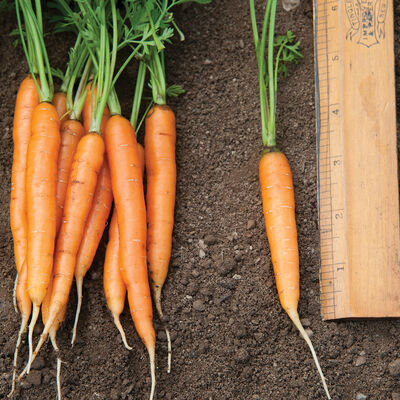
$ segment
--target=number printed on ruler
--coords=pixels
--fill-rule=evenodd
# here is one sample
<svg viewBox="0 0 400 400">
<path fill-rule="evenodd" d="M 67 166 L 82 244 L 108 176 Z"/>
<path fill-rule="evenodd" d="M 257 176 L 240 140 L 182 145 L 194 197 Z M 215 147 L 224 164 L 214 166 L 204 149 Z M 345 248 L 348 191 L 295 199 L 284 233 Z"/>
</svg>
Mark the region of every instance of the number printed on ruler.
<svg viewBox="0 0 400 400">
<path fill-rule="evenodd" d="M 341 56 L 340 41 L 338 25 L 340 16 L 339 0 L 315 0 L 316 57 L 318 78 L 317 85 L 319 103 L 317 107 L 319 111 L 319 141 L 318 145 L 319 159 L 319 196 L 320 242 L 321 270 L 320 269 L 322 314 L 325 319 L 334 319 L 342 306 L 340 293 L 344 290 L 344 277 L 346 266 L 346 251 L 344 185 L 343 150 L 341 81 L 340 77 L 341 69 Z"/>
</svg>

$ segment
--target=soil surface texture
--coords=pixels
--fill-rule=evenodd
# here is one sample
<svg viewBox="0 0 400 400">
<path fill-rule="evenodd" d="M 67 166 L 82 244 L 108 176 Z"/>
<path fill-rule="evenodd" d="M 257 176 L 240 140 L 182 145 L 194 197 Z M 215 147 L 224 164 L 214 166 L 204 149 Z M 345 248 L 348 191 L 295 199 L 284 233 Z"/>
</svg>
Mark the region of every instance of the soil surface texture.
<svg viewBox="0 0 400 400">
<path fill-rule="evenodd" d="M 258 162 L 262 148 L 259 110 L 257 69 L 247 0 L 215 0 L 209 5 L 190 4 L 177 10 L 176 19 L 186 38 L 184 42 L 176 40 L 166 53 L 168 82 L 183 85 L 187 93 L 169 102 L 177 116 L 177 158 L 178 172 L 175 227 L 170 271 L 163 293 L 163 302 L 173 340 L 173 371 L 167 375 L 167 349 L 165 335 L 155 315 L 154 321 L 157 332 L 157 384 L 156 399 L 175 400 L 243 400 L 324 399 L 324 392 L 309 350 L 279 304 L 265 232 L 258 178 Z M 319 237 L 318 228 L 312 1 L 303 0 L 299 8 L 287 14 L 279 3 L 276 34 L 283 34 L 290 28 L 300 40 L 304 58 L 299 65 L 289 67 L 289 77 L 279 82 L 277 126 L 278 145 L 286 154 L 292 166 L 295 187 L 301 270 L 301 293 L 299 312 L 305 326 L 313 333 L 312 338 L 330 389 L 333 399 L 400 399 L 400 321 L 392 320 L 345 322 L 323 322 L 320 313 L 318 272 L 319 266 Z M 108 234 L 106 229 L 93 265 L 84 282 L 84 298 L 76 345 L 71 349 L 70 340 L 76 301 L 75 285 L 72 289 L 66 320 L 58 334 L 58 342 L 62 355 L 62 390 L 64 399 L 87 400 L 148 399 L 150 380 L 147 352 L 135 331 L 127 306 L 121 319 L 133 352 L 124 348 L 106 305 L 102 283 L 102 269 Z M 15 272 L 9 217 L 13 111 L 17 89 L 27 70 L 22 49 L 13 47 L 13 38 L 8 35 L 17 25 L 14 12 L 0 16 L 0 66 L 0 266 L 0 398 L 5 398 L 10 388 L 13 353 L 20 321 L 12 306 L 12 294 Z M 34 400 L 56 398 L 56 359 L 50 342 L 44 346 L 29 376 L 18 385 L 15 399 Z M 50 36 L 47 40 L 52 66 L 64 69 L 68 50 L 74 39 L 68 35 Z M 117 88 L 124 112 L 128 115 L 134 88 L 135 67 L 131 66 L 122 76 Z M 400 100 L 400 4 L 395 0 L 395 32 L 397 67 L 397 96 Z M 27 358 L 27 344 L 24 338 L 18 364 L 24 365 Z M 258 14 L 261 19 L 264 1 L 257 1 Z M 40 322 L 34 332 L 36 341 L 43 327 Z M 139 132 L 139 141 L 143 142 L 143 132 Z"/>
</svg>

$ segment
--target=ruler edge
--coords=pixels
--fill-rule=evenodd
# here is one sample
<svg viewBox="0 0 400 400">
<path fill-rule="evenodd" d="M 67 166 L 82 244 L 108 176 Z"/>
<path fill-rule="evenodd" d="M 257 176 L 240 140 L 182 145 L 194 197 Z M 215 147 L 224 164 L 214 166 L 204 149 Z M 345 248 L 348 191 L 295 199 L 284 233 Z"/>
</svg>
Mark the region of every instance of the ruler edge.
<svg viewBox="0 0 400 400">
<path fill-rule="evenodd" d="M 317 153 L 316 157 L 317 167 L 317 207 L 319 246 L 321 242 L 320 229 L 320 187 L 319 183 L 320 179 L 320 170 L 319 166 L 320 158 L 320 131 L 321 127 L 320 122 L 320 106 L 319 83 L 318 55 L 317 42 L 317 32 L 318 0 L 313 0 L 313 29 L 314 61 L 315 100 L 316 135 L 316 141 Z M 396 84 L 396 65 L 395 42 L 394 0 L 389 0 L 391 4 L 393 16 L 392 30 L 393 44 L 392 49 L 394 64 L 393 66 L 394 82 L 393 92 L 395 105 L 395 109 L 394 113 L 395 121 L 396 143 L 395 150 L 398 168 L 396 169 L 396 173 L 398 185 L 397 196 L 397 204 L 400 211 L 400 196 L 399 192 L 400 188 L 399 177 L 399 164 L 398 135 L 397 122 L 398 124 L 397 109 Z M 386 319 L 400 319 L 400 307 L 398 314 L 383 316 L 354 316 L 350 315 L 336 318 L 324 316 L 321 300 L 322 289 L 321 288 L 321 283 L 322 263 L 321 256 L 319 256 L 319 263 L 318 272 L 319 284 L 320 314 L 323 321 L 358 320 L 376 320 L 385 318 Z"/>
</svg>

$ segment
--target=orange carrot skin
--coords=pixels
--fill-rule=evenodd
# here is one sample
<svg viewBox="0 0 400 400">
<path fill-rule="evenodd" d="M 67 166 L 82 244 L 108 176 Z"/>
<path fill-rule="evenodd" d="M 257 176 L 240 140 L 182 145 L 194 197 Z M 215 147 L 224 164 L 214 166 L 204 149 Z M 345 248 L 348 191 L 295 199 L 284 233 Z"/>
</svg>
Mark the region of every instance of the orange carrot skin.
<svg viewBox="0 0 400 400">
<path fill-rule="evenodd" d="M 119 233 L 116 208 L 114 210 L 109 230 L 109 240 L 107 246 L 104 265 L 103 281 L 104 291 L 108 307 L 113 314 L 120 315 L 123 311 L 126 292 L 126 287 L 121 276 L 119 258 Z"/>
<path fill-rule="evenodd" d="M 297 310 L 299 295 L 299 259 L 297 235 L 297 231 L 295 217 L 295 202 L 292 175 L 288 161 L 285 155 L 279 151 L 273 150 L 264 154 L 261 159 L 259 165 L 259 175 L 267 235 L 271 253 L 271 257 L 280 301 L 285 311 L 292 310 Z"/>
<path fill-rule="evenodd" d="M 105 228 L 106 223 L 110 213 L 112 204 L 113 197 L 111 185 L 110 173 L 107 160 L 105 159 L 99 174 L 96 188 L 91 209 L 89 214 L 87 220 L 79 250 L 77 255 L 77 259 L 75 269 L 75 277 L 84 277 L 89 269 L 92 263 Z"/>
<path fill-rule="evenodd" d="M 55 107 L 51 104 L 43 102 L 39 104 L 34 110 L 32 122 L 32 136 L 28 146 L 26 181 L 26 196 L 28 227 L 27 263 L 28 269 L 28 292 L 33 304 L 40 305 L 45 295 L 51 277 L 56 229 L 56 193 L 57 163 L 60 140 L 59 130 L 60 126 L 59 118 Z"/>
<path fill-rule="evenodd" d="M 120 315 L 123 311 L 126 293 L 126 287 L 123 281 L 120 269 L 119 256 L 119 237 L 118 220 L 116 208 L 114 209 L 109 230 L 109 240 L 107 246 L 104 265 L 103 280 L 104 291 L 108 307 L 113 314 Z M 137 144 L 141 170 L 143 176 L 144 168 L 144 149 L 139 143 Z"/>
<path fill-rule="evenodd" d="M 62 220 L 65 198 L 74 155 L 79 142 L 84 133 L 84 129 L 82 123 L 76 120 L 67 120 L 61 123 L 61 140 L 58 161 L 57 186 L 56 189 L 57 211 L 56 222 L 57 227 L 56 231 L 58 232 Z"/>
<path fill-rule="evenodd" d="M 54 263 L 54 279 L 48 321 L 53 320 L 67 302 L 73 278 L 76 261 L 76 256 L 81 242 L 85 224 L 91 208 L 93 196 L 96 187 L 97 177 L 103 162 L 104 150 L 104 142 L 100 135 L 91 133 L 82 137 L 79 143 L 75 154 L 69 181 L 64 208 L 64 215 L 59 234 L 57 240 Z"/>
<path fill-rule="evenodd" d="M 28 145 L 31 135 L 31 125 L 34 109 L 39 103 L 39 96 L 33 78 L 29 74 L 22 82 L 19 88 L 17 96 L 14 115 L 13 138 L 14 146 L 11 185 L 10 214 L 10 221 L 14 244 L 14 250 L 17 272 L 19 272 L 23 264 L 26 260 L 27 244 L 27 227 L 26 204 L 26 190 L 25 186 Z"/>
<path fill-rule="evenodd" d="M 60 119 L 61 124 L 62 123 L 67 120 L 68 120 L 67 109 L 67 98 L 66 93 L 60 92 L 56 92 L 53 97 L 52 102 L 56 109 Z"/>
<path fill-rule="evenodd" d="M 88 133 L 90 128 L 92 113 L 92 107 L 94 107 L 97 92 L 97 88 L 95 86 L 93 97 L 93 101 L 92 106 L 90 101 L 92 97 L 92 83 L 89 83 L 86 87 L 87 93 L 83 109 L 82 110 L 82 116 L 85 133 Z M 103 134 L 105 130 L 105 127 L 110 115 L 109 110 L 107 105 L 104 110 L 103 117 L 101 123 L 100 132 Z"/>
<path fill-rule="evenodd" d="M 110 167 L 112 187 L 118 215 L 118 223 L 120 238 L 120 259 L 122 276 L 128 291 L 128 299 L 132 317 L 137 331 L 147 348 L 155 348 L 155 334 L 152 319 L 152 305 L 148 278 L 146 258 L 146 215 L 141 168 L 135 135 L 132 127 L 127 119 L 116 114 L 108 120 L 105 132 L 105 144 Z"/>
<path fill-rule="evenodd" d="M 146 118 L 145 131 L 145 149 L 147 192 L 147 220 L 148 224 L 147 245 L 147 251 L 149 271 L 153 287 L 159 288 L 163 286 L 167 275 L 171 253 L 176 186 L 175 144 L 176 140 L 175 116 L 172 110 L 166 105 L 155 105 L 149 112 Z"/>
<path fill-rule="evenodd" d="M 19 310 L 22 318 L 29 318 L 31 311 L 31 300 L 27 291 L 27 277 L 28 273 L 27 264 L 23 263 L 21 267 L 20 274 L 19 272 L 16 290 L 16 297 Z"/>
</svg>

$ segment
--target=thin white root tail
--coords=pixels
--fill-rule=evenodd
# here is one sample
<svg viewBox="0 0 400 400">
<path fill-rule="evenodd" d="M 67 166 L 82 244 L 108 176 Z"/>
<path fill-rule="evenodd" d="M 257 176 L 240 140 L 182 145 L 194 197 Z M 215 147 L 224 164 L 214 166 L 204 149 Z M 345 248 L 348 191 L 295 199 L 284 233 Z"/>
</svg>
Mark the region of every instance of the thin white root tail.
<svg viewBox="0 0 400 400">
<path fill-rule="evenodd" d="M 56 337 L 57 329 L 52 328 L 49 334 L 53 347 L 56 353 L 57 359 L 57 372 L 56 376 L 57 390 L 57 398 L 58 400 L 62 400 L 61 383 L 61 365 L 62 363 L 59 352 L 59 349 L 56 342 Z"/>
<path fill-rule="evenodd" d="M 331 399 L 324 375 L 320 366 L 316 353 L 309 336 L 302 326 L 297 310 L 287 311 L 288 314 L 290 318 L 299 331 L 301 335 L 306 342 L 310 349 L 316 366 L 318 371 L 321 378 L 322 383 L 328 399 Z"/>
<path fill-rule="evenodd" d="M 72 347 L 74 344 L 76 339 L 77 327 L 79 319 L 82 303 L 82 291 L 83 281 L 81 277 L 77 277 L 76 280 L 77 296 L 78 298 L 77 302 L 77 306 L 74 323 L 72 334 L 71 345 Z"/>
<path fill-rule="evenodd" d="M 13 303 L 14 309 L 17 314 L 19 313 L 18 307 L 17 306 L 16 293 L 18 282 L 18 278 L 19 274 L 17 272 L 16 276 L 13 289 Z"/>
<path fill-rule="evenodd" d="M 29 325 L 28 340 L 29 352 L 29 356 L 27 365 L 26 369 L 27 374 L 29 374 L 31 365 L 33 360 L 32 358 L 33 356 L 33 331 L 37 321 L 40 310 L 40 306 L 35 304 L 33 304 L 33 308 L 31 321 Z"/>
<path fill-rule="evenodd" d="M 41 335 L 38 343 L 34 352 L 33 352 L 29 365 L 29 360 L 28 363 L 24 369 L 21 373 L 18 378 L 18 382 L 19 381 L 27 374 L 29 374 L 30 367 L 33 362 L 35 359 L 42 346 L 46 340 L 46 339 L 48 335 L 48 330 L 45 329 Z"/>
<path fill-rule="evenodd" d="M 153 347 L 151 348 L 147 348 L 149 355 L 150 362 L 151 380 L 151 390 L 149 400 L 153 400 L 155 392 L 156 383 L 155 366 L 155 348 Z"/>
<path fill-rule="evenodd" d="M 128 345 L 125 333 L 120 321 L 119 315 L 115 314 L 113 315 L 114 319 L 114 323 L 118 330 L 120 334 L 124 345 L 128 350 L 132 350 L 132 347 Z"/>
<path fill-rule="evenodd" d="M 8 395 L 9 399 L 13 394 L 15 390 L 15 384 L 17 371 L 18 353 L 21 342 L 22 336 L 25 331 L 27 327 L 29 317 L 24 317 L 21 322 L 21 324 L 17 339 L 14 355 L 13 367 L 12 384 L 11 390 Z"/>
<path fill-rule="evenodd" d="M 166 335 L 167 339 L 168 353 L 168 358 L 167 373 L 171 373 L 172 357 L 172 351 L 171 336 L 164 318 L 161 302 L 161 288 L 155 287 L 157 288 L 153 288 L 154 292 L 154 297 L 156 309 L 158 313 L 160 319 L 163 325 Z"/>
</svg>

